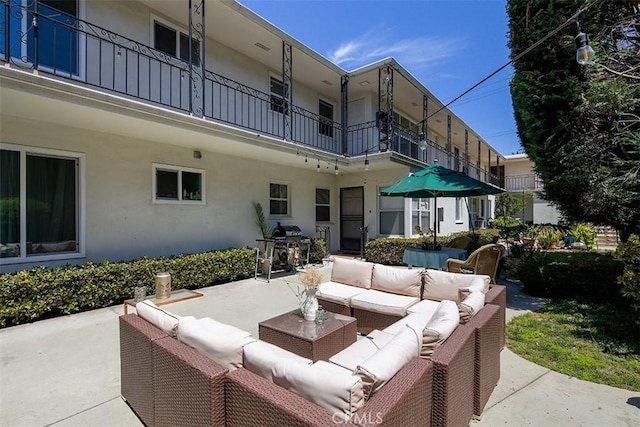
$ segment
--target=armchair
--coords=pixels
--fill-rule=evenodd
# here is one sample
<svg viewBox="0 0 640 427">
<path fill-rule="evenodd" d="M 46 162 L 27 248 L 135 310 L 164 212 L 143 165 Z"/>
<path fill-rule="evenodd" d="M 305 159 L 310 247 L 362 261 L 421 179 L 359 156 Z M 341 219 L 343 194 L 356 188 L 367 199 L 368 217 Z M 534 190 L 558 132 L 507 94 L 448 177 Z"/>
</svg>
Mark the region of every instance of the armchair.
<svg viewBox="0 0 640 427">
<path fill-rule="evenodd" d="M 504 245 L 496 244 L 488 244 L 479 248 L 471 254 L 467 260 L 463 261 L 451 258 L 447 260 L 446 267 L 447 272 L 461 273 L 460 267 L 465 266 L 472 267 L 474 270 L 474 274 L 479 274 L 491 276 L 491 283 L 496 283 L 496 275 L 499 262 L 505 251 Z"/>
</svg>

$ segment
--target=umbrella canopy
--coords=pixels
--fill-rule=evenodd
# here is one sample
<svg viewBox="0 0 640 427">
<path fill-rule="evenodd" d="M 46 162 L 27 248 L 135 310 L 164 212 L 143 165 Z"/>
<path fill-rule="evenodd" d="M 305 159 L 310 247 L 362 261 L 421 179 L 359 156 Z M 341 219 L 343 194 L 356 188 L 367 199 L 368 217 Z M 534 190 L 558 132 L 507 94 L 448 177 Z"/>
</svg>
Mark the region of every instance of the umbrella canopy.
<svg viewBox="0 0 640 427">
<path fill-rule="evenodd" d="M 411 175 L 380 191 L 380 195 L 390 197 L 421 198 L 434 198 L 434 247 L 436 243 L 436 228 L 437 222 L 435 212 L 437 212 L 437 197 L 470 197 L 502 193 L 505 191 L 497 187 L 480 181 L 460 172 L 452 170 L 438 164 L 433 164 Z"/>
</svg>

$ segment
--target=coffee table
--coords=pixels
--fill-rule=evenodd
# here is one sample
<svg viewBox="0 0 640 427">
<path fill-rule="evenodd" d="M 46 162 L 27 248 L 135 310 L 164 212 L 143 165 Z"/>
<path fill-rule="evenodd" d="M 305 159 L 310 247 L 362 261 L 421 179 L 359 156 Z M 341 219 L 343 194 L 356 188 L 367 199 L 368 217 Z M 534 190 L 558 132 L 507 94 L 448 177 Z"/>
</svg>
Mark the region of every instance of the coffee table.
<svg viewBox="0 0 640 427">
<path fill-rule="evenodd" d="M 319 360 L 327 360 L 332 356 L 356 341 L 357 325 L 355 318 L 333 313 L 328 313 L 328 319 L 322 324 L 304 320 L 301 312 L 299 309 L 278 316 L 259 323 L 259 338 L 265 341 L 309 359 L 315 362 Z"/>
</svg>

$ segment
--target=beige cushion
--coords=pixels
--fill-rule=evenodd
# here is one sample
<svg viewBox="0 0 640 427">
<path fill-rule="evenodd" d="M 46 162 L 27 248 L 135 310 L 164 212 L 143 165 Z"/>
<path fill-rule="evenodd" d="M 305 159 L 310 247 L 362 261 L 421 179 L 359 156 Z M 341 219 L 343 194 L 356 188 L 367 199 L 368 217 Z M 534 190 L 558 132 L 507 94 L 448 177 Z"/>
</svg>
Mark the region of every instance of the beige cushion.
<svg viewBox="0 0 640 427">
<path fill-rule="evenodd" d="M 420 313 L 430 318 L 435 312 L 439 305 L 441 301 L 437 301 L 425 299 L 414 305 L 413 305 L 407 309 L 408 315 L 412 313 Z"/>
<path fill-rule="evenodd" d="M 270 381 L 273 382 L 272 372 L 276 362 L 285 359 L 293 360 L 311 365 L 312 361 L 296 354 L 264 341 L 259 340 L 243 346 L 243 364 L 245 368 Z"/>
<path fill-rule="evenodd" d="M 331 357 L 329 361 L 344 368 L 352 372 L 356 370 L 357 366 L 363 362 L 374 354 L 385 345 L 394 338 L 394 334 L 388 333 L 378 330 L 374 330 L 365 337 L 360 337 L 357 341 L 338 353 Z M 406 327 L 403 323 L 402 328 Z"/>
<path fill-rule="evenodd" d="M 330 281 L 320 284 L 316 293 L 316 296 L 345 306 L 350 306 L 350 301 L 353 296 L 366 291 L 365 289 L 358 287 Z"/>
<path fill-rule="evenodd" d="M 486 290 L 488 291 L 490 280 L 490 276 L 476 275 L 472 275 L 457 273 L 453 273 L 430 269 L 426 269 L 424 275 L 424 282 L 423 299 L 429 299 L 438 301 L 447 300 L 455 301 L 456 303 L 460 303 L 459 292 L 459 288 L 466 288 L 470 286 L 479 286 L 480 282 L 475 279 L 480 279 L 486 282 Z"/>
<path fill-rule="evenodd" d="M 417 331 L 423 331 L 431 317 L 433 313 L 423 313 L 417 312 L 415 313 L 410 313 L 405 317 L 397 321 L 383 330 L 383 332 L 390 334 L 395 335 L 401 332 L 408 326 Z M 440 303 L 433 302 L 437 305 Z"/>
<path fill-rule="evenodd" d="M 405 316 L 409 307 L 419 302 L 419 298 L 403 295 L 399 295 L 371 289 L 370 290 L 351 297 L 351 307 L 379 313 L 392 315 L 401 317 Z"/>
<path fill-rule="evenodd" d="M 420 356 L 427 358 L 450 336 L 458 325 L 460 321 L 458 308 L 456 302 L 445 300 L 440 303 L 436 311 L 427 323 L 423 332 L 423 338 Z"/>
<path fill-rule="evenodd" d="M 374 264 L 371 288 L 378 290 L 404 295 L 416 297 L 420 297 L 422 282 L 422 276 L 423 270 L 419 269 L 403 269 L 395 267 L 386 266 L 381 264 Z"/>
<path fill-rule="evenodd" d="M 469 293 L 466 297 L 458 306 L 459 313 L 460 317 L 460 323 L 465 324 L 482 309 L 484 305 L 485 301 L 485 294 L 482 292 L 477 290 Z"/>
<path fill-rule="evenodd" d="M 373 263 L 345 258 L 335 257 L 333 264 L 331 278 L 331 282 L 336 282 L 368 289 L 371 287 L 371 282 L 373 267 Z"/>
<path fill-rule="evenodd" d="M 312 364 L 318 368 L 331 371 L 343 375 L 353 375 L 352 370 L 347 369 L 343 367 L 330 362 L 319 360 Z"/>
<path fill-rule="evenodd" d="M 137 303 L 135 307 L 138 315 L 166 333 L 172 337 L 176 337 L 177 330 L 179 322 L 179 317 L 170 313 L 154 304 L 151 300 L 145 300 Z"/>
<path fill-rule="evenodd" d="M 273 379 L 274 383 L 322 407 L 331 413 L 346 420 L 352 416 L 354 412 L 364 405 L 363 385 L 360 378 L 346 370 L 338 372 L 333 368 L 328 368 L 321 365 L 309 365 L 293 360 L 283 359 L 275 364 L 273 371 Z"/>
<path fill-rule="evenodd" d="M 372 396 L 412 359 L 419 356 L 422 339 L 422 334 L 407 326 L 403 331 L 398 334 L 390 341 L 374 354 L 363 362 L 356 368 L 355 373 L 362 378 L 363 385 L 365 396 L 367 400 Z"/>
<path fill-rule="evenodd" d="M 233 326 L 224 324 L 207 318 L 197 320 L 185 318 L 179 323 L 177 336 L 178 340 L 194 348 L 213 360 L 232 371 L 242 366 L 243 356 L 243 347 L 248 344 L 257 340 L 249 333 Z"/>
</svg>

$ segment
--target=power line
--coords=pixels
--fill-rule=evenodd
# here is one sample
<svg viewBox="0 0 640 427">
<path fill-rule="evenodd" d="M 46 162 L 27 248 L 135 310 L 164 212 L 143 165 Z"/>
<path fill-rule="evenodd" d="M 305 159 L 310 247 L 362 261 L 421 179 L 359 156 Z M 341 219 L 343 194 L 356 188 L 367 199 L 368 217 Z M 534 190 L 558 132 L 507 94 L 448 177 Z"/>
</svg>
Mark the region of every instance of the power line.
<svg viewBox="0 0 640 427">
<path fill-rule="evenodd" d="M 580 9 L 563 23 L 548 33 L 536 42 L 484 78 L 469 88 L 427 117 L 416 124 L 419 125 L 442 111 L 491 78 L 527 54 L 574 21 L 576 21 L 579 15 L 595 5 L 602 2 L 604 0 L 596 0 Z"/>
</svg>

